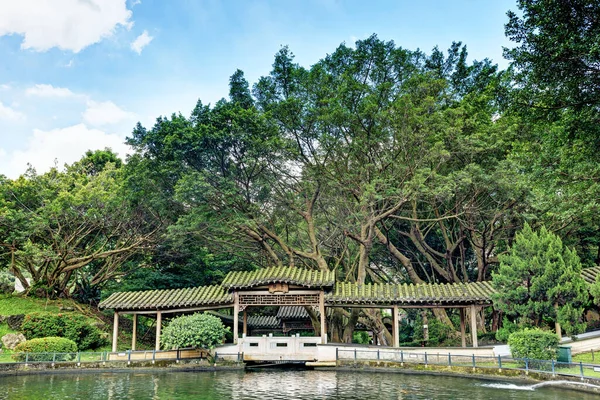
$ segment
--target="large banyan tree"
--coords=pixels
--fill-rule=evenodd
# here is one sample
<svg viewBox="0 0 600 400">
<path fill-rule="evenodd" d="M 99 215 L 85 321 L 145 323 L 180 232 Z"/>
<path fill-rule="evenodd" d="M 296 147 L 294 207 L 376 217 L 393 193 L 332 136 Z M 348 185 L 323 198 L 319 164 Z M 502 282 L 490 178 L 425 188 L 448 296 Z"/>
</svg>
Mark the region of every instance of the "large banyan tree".
<svg viewBox="0 0 600 400">
<path fill-rule="evenodd" d="M 152 182 L 160 182 L 161 194 L 175 203 L 179 213 L 169 235 L 202 241 L 212 252 L 236 254 L 254 265 L 300 265 L 323 270 L 334 270 L 341 278 L 358 282 L 467 282 L 488 279 L 491 267 L 516 228 L 527 191 L 520 183 L 508 156 L 512 137 L 518 134 L 510 118 L 500 115 L 497 104 L 503 75 L 487 60 L 467 64 L 467 48 L 455 42 L 446 54 L 436 49 L 430 55 L 401 48 L 372 36 L 351 46 L 343 45 L 308 69 L 298 65 L 287 46 L 278 51 L 270 74 L 259 79 L 252 89 L 239 69 L 231 78 L 229 100 L 221 100 L 211 107 L 199 101 L 189 118 L 179 115 L 159 119 L 151 130 L 138 125 L 128 143 L 138 151 L 132 160 L 150 173 Z M 333 315 L 332 339 L 350 341 L 356 321 L 372 327 L 384 344 L 391 340 L 379 313 L 368 310 L 339 310 Z M 447 314 L 439 309 L 437 317 L 450 324 Z"/>
</svg>

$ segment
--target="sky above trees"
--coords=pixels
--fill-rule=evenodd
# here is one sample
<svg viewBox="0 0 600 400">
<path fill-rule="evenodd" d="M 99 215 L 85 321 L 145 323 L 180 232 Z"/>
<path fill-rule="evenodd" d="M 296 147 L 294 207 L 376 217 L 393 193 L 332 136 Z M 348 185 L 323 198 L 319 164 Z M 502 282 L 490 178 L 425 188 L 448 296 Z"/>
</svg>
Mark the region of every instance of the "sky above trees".
<svg viewBox="0 0 600 400">
<path fill-rule="evenodd" d="M 248 1 L 219 2 L 215 1 L 100 0 L 23 0 L 0 3 L 0 57 L 3 61 L 0 70 L 0 174 L 13 178 L 23 173 L 30 162 L 40 173 L 46 171 L 56 162 L 60 165 L 80 159 L 86 150 L 110 147 L 122 157 L 130 150 L 123 141 L 131 132 L 137 120 L 150 127 L 157 116 L 180 112 L 188 116 L 197 99 L 213 104 L 228 92 L 228 77 L 239 67 L 251 84 L 270 70 L 274 54 L 284 45 L 289 45 L 298 63 L 309 67 L 344 41 L 350 45 L 375 33 L 385 40 L 393 40 L 401 47 L 413 50 L 419 48 L 427 52 L 437 45 L 444 51 L 455 41 L 462 41 L 468 48 L 470 60 L 489 58 L 503 69 L 508 63 L 502 57 L 502 46 L 511 46 L 504 34 L 507 10 L 516 10 L 515 1 L 480 2 L 465 0 L 449 2 L 437 1 L 389 1 L 373 3 L 356 1 L 314 0 L 304 2 Z"/>
</svg>

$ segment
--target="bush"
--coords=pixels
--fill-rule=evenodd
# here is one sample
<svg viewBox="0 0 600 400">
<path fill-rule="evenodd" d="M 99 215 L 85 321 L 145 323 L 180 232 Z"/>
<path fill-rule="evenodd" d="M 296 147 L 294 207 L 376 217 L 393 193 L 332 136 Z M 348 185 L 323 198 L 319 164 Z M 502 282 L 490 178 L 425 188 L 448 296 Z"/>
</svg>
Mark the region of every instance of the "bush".
<svg viewBox="0 0 600 400">
<path fill-rule="evenodd" d="M 510 321 L 504 316 L 501 328 L 497 330 L 495 336 L 498 341 L 505 343 L 507 343 L 510 335 L 515 332 L 519 330 L 519 326 L 515 323 Z"/>
<path fill-rule="evenodd" d="M 549 360 L 556 359 L 559 340 L 558 336 L 552 332 L 534 328 L 536 329 L 526 329 L 512 333 L 509 337 L 508 342 L 512 354 L 514 358 L 524 358 L 538 360 Z"/>
<path fill-rule="evenodd" d="M 82 315 L 73 313 L 54 314 L 46 313 L 32 313 L 26 315 L 21 325 L 21 331 L 29 338 L 61 337 L 69 339 L 75 342 L 80 350 L 94 349 L 108 344 L 107 335 L 95 326 L 91 325 L 86 317 Z"/>
<path fill-rule="evenodd" d="M 44 338 L 31 339 L 17 345 L 14 350 L 13 359 L 17 361 L 25 361 L 27 357 L 29 361 L 68 361 L 74 357 L 73 353 L 77 352 L 77 344 L 73 341 L 65 338 L 57 337 L 46 337 Z M 56 355 L 53 353 L 63 353 Z M 25 353 L 29 353 L 28 357 Z"/>
<path fill-rule="evenodd" d="M 428 329 L 429 339 L 426 345 L 431 346 L 453 346 L 459 343 L 459 339 L 453 336 L 455 331 L 453 327 L 447 325 L 440 321 L 434 315 L 428 315 Z M 423 320 L 420 314 L 416 319 L 413 328 L 414 335 L 413 338 L 414 342 L 421 342 L 424 340 L 423 333 Z"/>
<path fill-rule="evenodd" d="M 196 313 L 196 314 L 174 318 L 163 330 L 161 337 L 162 347 L 166 349 L 193 348 L 201 348 L 212 349 L 218 344 L 222 343 L 229 328 L 224 326 L 220 318 L 209 314 L 204 314 Z"/>
<path fill-rule="evenodd" d="M 10 294 L 14 292 L 15 288 L 15 278 L 11 275 L 8 273 L 4 271 L 0 271 L 0 293 L 5 294 Z"/>
</svg>

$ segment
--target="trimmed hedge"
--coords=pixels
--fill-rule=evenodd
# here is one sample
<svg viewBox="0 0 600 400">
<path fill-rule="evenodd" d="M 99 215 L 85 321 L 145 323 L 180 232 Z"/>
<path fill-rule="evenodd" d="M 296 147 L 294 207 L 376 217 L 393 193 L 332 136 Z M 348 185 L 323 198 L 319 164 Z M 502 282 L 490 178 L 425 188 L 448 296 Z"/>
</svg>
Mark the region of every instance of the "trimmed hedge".
<svg viewBox="0 0 600 400">
<path fill-rule="evenodd" d="M 21 325 L 21 330 L 27 338 L 36 338 L 59 337 L 70 339 L 75 342 L 80 350 L 94 349 L 108 344 L 107 335 L 95 326 L 91 325 L 87 318 L 81 314 L 71 313 L 52 314 L 50 313 L 32 313 L 25 316 Z"/>
<path fill-rule="evenodd" d="M 72 359 L 77 351 L 77 344 L 73 341 L 65 338 L 57 337 L 47 337 L 43 338 L 31 339 L 17 345 L 14 350 L 13 359 L 17 361 L 25 361 L 27 357 L 29 361 L 68 361 Z M 63 353 L 56 355 L 53 353 Z M 28 356 L 25 355 L 29 352 Z"/>
<path fill-rule="evenodd" d="M 552 332 L 536 328 L 532 329 L 526 329 L 510 334 L 508 341 L 513 358 L 525 358 L 535 360 L 551 360 L 556 359 L 559 340 L 558 336 Z M 548 363 L 536 363 L 535 367 L 540 367 Z"/>
</svg>

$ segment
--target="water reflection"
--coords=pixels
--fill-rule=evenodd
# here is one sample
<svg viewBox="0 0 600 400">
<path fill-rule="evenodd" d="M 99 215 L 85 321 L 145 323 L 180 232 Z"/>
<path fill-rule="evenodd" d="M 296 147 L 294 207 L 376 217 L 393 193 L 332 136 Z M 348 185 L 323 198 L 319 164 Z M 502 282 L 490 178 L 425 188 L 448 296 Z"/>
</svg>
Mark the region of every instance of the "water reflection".
<svg viewBox="0 0 600 400">
<path fill-rule="evenodd" d="M 590 399 L 598 397 L 587 394 L 547 387 L 526 391 L 521 388 L 508 385 L 491 385 L 487 382 L 471 379 L 451 377 L 385 373 L 279 370 L 235 372 L 220 371 L 216 372 L 120 373 L 38 375 L 7 377 L 0 377 L 0 399 L 56 400 L 69 399 L 101 400 L 134 399 L 153 399 L 157 400 L 176 399 L 284 399 L 288 400 L 323 399 L 355 400 L 370 399 L 400 399 L 404 400 L 435 399 L 506 400 L 514 399 L 539 400 L 543 399 L 552 400 Z"/>
</svg>

